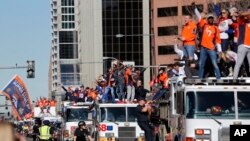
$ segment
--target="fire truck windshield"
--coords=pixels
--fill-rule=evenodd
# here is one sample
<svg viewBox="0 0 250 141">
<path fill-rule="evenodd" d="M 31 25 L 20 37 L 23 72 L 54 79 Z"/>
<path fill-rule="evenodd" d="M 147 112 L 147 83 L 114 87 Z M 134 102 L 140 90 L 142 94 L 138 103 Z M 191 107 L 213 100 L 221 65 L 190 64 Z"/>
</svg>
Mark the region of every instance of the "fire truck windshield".
<svg viewBox="0 0 250 141">
<path fill-rule="evenodd" d="M 214 91 L 199 91 L 193 92 L 195 91 L 191 91 L 186 93 L 186 112 L 187 118 L 207 118 L 212 116 L 216 116 L 217 119 L 231 119 L 235 118 L 235 114 L 234 93 L 233 91 L 220 91 L 222 92 Z"/>
<path fill-rule="evenodd" d="M 249 119 L 250 117 L 250 92 L 246 92 L 246 91 L 244 92 L 238 92 L 238 103 L 239 115 L 239 119 Z"/>
<path fill-rule="evenodd" d="M 82 120 L 88 120 L 88 116 L 89 110 L 84 108 L 71 108 L 66 110 L 67 114 L 66 112 L 67 116 L 67 121 L 70 122 Z"/>
<path fill-rule="evenodd" d="M 99 110 L 101 110 L 101 119 L 102 123 L 104 121 L 119 122 L 126 122 L 126 108 L 124 107 L 103 107 Z"/>
</svg>

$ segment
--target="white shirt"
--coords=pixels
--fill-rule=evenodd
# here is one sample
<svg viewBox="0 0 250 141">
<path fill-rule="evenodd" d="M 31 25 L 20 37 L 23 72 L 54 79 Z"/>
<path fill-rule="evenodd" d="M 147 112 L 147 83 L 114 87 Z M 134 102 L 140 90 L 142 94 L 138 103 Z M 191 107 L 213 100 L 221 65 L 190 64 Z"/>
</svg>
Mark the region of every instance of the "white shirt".
<svg viewBox="0 0 250 141">
<path fill-rule="evenodd" d="M 231 19 L 228 19 L 221 21 L 218 27 L 220 31 L 220 35 L 221 39 L 228 39 L 229 37 L 229 35 L 224 31 L 227 31 L 229 29 L 229 25 L 231 25 L 233 23 Z"/>
</svg>

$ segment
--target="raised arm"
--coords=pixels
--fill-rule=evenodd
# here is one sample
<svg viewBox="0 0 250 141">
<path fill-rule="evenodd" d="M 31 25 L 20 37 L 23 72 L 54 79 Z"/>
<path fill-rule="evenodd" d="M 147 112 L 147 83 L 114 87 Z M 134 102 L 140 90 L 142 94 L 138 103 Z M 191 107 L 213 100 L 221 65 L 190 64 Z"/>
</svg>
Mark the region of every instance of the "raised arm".
<svg viewBox="0 0 250 141">
<path fill-rule="evenodd" d="M 192 2 L 192 6 L 194 10 L 194 12 L 197 18 L 198 18 L 198 21 L 199 23 L 202 18 L 200 13 L 198 9 L 195 4 L 195 2 Z"/>
</svg>

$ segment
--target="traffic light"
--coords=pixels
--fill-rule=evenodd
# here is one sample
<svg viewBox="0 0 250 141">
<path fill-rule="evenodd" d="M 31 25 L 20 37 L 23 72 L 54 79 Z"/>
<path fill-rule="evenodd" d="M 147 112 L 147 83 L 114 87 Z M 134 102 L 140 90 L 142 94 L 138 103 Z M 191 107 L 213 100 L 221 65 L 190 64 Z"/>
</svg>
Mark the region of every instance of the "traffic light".
<svg viewBox="0 0 250 141">
<path fill-rule="evenodd" d="M 33 60 L 28 60 L 27 63 L 27 78 L 35 78 L 35 61 Z"/>
</svg>

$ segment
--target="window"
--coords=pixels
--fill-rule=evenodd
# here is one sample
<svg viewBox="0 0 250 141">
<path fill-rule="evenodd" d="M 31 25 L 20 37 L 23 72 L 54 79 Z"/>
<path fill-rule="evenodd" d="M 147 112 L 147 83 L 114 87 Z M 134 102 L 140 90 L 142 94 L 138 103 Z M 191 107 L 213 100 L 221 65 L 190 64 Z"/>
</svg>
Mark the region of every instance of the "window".
<svg viewBox="0 0 250 141">
<path fill-rule="evenodd" d="M 73 15 L 62 15 L 62 21 L 75 21 L 75 16 Z"/>
<path fill-rule="evenodd" d="M 58 45 L 60 46 L 60 52 L 59 50 L 60 58 L 61 59 L 74 59 L 78 58 L 78 45 L 76 44 L 62 44 Z"/>
<path fill-rule="evenodd" d="M 74 6 L 74 0 L 61 0 L 61 6 Z"/>
<path fill-rule="evenodd" d="M 62 22 L 62 29 L 74 29 L 75 27 L 75 23 L 73 22 Z"/>
<path fill-rule="evenodd" d="M 61 73 L 73 73 L 74 72 L 74 68 L 73 64 L 62 64 L 60 65 Z"/>
<path fill-rule="evenodd" d="M 73 14 L 74 14 L 74 8 L 70 7 L 63 7 L 62 9 L 62 13 Z"/>
<path fill-rule="evenodd" d="M 167 26 L 165 27 L 158 27 L 158 36 L 165 36 L 174 35 L 178 35 L 178 26 Z"/>
<path fill-rule="evenodd" d="M 158 17 L 164 17 L 173 16 L 177 16 L 178 14 L 178 8 L 176 7 L 166 7 L 164 8 L 160 8 L 156 9 L 159 11 L 157 11 L 158 13 Z"/>
<path fill-rule="evenodd" d="M 194 15 L 194 11 L 192 7 L 193 6 L 182 6 L 182 15 Z M 196 6 L 201 13 L 203 10 L 203 5 L 196 5 Z"/>
<path fill-rule="evenodd" d="M 79 40 L 78 39 L 77 31 L 60 31 L 59 34 L 59 43 L 75 43 Z"/>
<path fill-rule="evenodd" d="M 174 46 L 172 45 L 167 45 L 165 46 L 158 46 L 158 55 L 165 55 L 172 54 L 176 54 L 174 50 Z"/>
<path fill-rule="evenodd" d="M 200 91 L 192 92 L 194 91 L 189 91 L 188 93 L 187 91 L 186 104 L 186 113 L 187 118 L 211 118 L 215 116 L 217 120 L 218 119 L 234 119 L 235 117 L 235 109 L 234 92 L 232 91 Z"/>
</svg>

